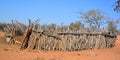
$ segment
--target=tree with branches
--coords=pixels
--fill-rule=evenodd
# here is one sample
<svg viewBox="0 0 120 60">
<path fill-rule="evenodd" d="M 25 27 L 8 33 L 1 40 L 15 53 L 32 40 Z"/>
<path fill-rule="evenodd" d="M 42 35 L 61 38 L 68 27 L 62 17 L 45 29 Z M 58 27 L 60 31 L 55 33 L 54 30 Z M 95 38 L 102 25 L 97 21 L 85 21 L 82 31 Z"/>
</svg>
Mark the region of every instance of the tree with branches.
<svg viewBox="0 0 120 60">
<path fill-rule="evenodd" d="M 113 20 L 109 20 L 111 21 L 108 21 L 108 30 L 113 34 L 117 32 L 117 27 L 114 21 Z"/>
<path fill-rule="evenodd" d="M 119 12 L 120 12 L 120 0 L 117 0 L 115 4 L 115 6 L 114 11 Z"/>
<path fill-rule="evenodd" d="M 90 10 L 86 12 L 80 12 L 82 21 L 92 27 L 95 27 L 99 29 L 101 26 L 102 25 L 106 23 L 105 17 L 106 18 L 104 14 L 101 10 L 97 9 L 95 10 Z"/>
</svg>

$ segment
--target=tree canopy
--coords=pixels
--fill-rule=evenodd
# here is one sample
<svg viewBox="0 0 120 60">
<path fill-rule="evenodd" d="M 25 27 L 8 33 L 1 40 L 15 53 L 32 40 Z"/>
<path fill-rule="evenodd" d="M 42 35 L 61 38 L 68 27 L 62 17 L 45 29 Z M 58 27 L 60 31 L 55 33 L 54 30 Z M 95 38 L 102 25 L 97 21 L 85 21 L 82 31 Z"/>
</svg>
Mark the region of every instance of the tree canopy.
<svg viewBox="0 0 120 60">
<path fill-rule="evenodd" d="M 102 27 L 100 26 L 104 24 L 105 17 L 106 18 L 104 14 L 101 10 L 97 9 L 95 10 L 90 10 L 86 12 L 81 12 L 79 13 L 83 16 L 81 16 L 82 21 L 83 21 L 90 26 L 98 28 Z"/>
</svg>

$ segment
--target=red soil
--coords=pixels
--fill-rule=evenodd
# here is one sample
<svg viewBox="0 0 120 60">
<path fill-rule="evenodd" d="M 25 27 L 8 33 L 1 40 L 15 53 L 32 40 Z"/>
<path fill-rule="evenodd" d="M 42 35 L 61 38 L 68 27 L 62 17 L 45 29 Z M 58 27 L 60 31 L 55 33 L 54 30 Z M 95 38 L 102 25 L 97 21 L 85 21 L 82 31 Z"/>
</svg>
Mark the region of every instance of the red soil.
<svg viewBox="0 0 120 60">
<path fill-rule="evenodd" d="M 115 47 L 111 48 L 99 49 L 95 50 L 91 50 L 77 51 L 67 52 L 69 51 L 44 51 L 38 50 L 24 51 L 26 50 L 22 51 L 19 50 L 20 46 L 19 44 L 11 45 L 6 44 L 4 36 L 4 33 L 2 32 L 0 32 L 0 60 L 120 60 L 120 36 L 117 37 L 116 43 Z M 23 38 L 21 37 L 17 37 L 17 38 L 20 42 Z"/>
</svg>

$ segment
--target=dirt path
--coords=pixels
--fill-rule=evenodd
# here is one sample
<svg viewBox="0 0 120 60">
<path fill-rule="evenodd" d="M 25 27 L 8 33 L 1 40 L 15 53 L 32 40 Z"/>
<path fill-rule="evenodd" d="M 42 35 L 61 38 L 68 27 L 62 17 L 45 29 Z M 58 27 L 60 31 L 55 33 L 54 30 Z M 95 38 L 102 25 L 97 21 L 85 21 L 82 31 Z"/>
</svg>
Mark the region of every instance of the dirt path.
<svg viewBox="0 0 120 60">
<path fill-rule="evenodd" d="M 96 50 L 92 50 L 76 51 L 71 52 L 63 51 L 42 51 L 38 50 L 26 51 L 21 51 L 19 50 L 20 46 L 21 45 L 15 44 L 17 45 L 10 45 L 6 44 L 5 39 L 3 36 L 5 35 L 1 34 L 3 32 L 0 32 L 0 60 L 120 60 L 120 36 L 117 37 L 116 46 L 112 48 L 100 49 Z M 19 37 L 17 38 L 20 40 L 23 38 Z"/>
</svg>

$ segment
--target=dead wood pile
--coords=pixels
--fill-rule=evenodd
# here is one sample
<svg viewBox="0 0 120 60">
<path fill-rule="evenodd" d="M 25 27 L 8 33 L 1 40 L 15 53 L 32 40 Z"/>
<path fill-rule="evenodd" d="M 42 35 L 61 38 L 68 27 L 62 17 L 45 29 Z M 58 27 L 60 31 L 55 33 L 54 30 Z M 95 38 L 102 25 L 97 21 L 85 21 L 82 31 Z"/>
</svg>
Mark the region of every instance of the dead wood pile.
<svg viewBox="0 0 120 60">
<path fill-rule="evenodd" d="M 17 41 L 16 35 L 17 36 L 21 33 L 22 34 L 24 30 L 25 29 L 21 29 L 24 27 L 20 27 L 23 25 L 19 25 L 21 24 L 16 21 L 12 20 L 12 22 L 11 20 L 12 24 L 6 24 L 4 27 L 4 29 L 6 41 L 8 44 L 13 44 L 18 43 L 16 44 L 21 44 L 21 42 Z"/>
</svg>

